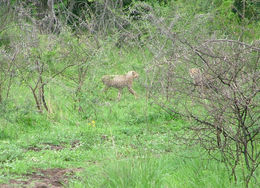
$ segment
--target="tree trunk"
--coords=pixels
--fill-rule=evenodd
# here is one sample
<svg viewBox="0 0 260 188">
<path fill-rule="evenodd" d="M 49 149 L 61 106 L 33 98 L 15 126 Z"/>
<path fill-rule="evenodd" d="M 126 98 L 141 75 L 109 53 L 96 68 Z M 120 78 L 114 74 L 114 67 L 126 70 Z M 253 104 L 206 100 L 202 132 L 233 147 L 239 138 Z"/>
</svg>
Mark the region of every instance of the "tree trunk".
<svg viewBox="0 0 260 188">
<path fill-rule="evenodd" d="M 36 106 L 39 112 L 40 113 L 44 112 L 42 111 L 42 107 L 41 102 L 40 104 L 38 97 L 37 99 L 36 88 L 33 89 L 31 86 L 30 88 L 33 94 L 33 96 L 35 100 Z"/>
<path fill-rule="evenodd" d="M 41 98 L 41 99 L 43 103 L 44 107 L 49 114 L 49 110 L 45 100 L 45 96 L 44 89 L 45 84 L 41 84 L 41 89 L 40 89 L 42 93 Z"/>
<path fill-rule="evenodd" d="M 2 84 L 0 82 L 0 105 L 2 102 Z"/>
</svg>

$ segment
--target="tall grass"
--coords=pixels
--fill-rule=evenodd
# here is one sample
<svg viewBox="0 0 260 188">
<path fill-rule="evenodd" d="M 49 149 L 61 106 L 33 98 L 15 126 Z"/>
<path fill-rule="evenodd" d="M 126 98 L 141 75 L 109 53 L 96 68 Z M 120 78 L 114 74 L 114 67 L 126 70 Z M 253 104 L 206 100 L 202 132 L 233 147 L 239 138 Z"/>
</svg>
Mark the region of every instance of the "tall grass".
<svg viewBox="0 0 260 188">
<path fill-rule="evenodd" d="M 83 182 L 80 183 L 71 181 L 71 187 L 114 187 L 129 187 L 144 188 L 169 187 L 239 187 L 242 185 L 234 185 L 230 184 L 227 173 L 224 166 L 212 161 L 203 160 L 200 158 L 193 158 L 193 154 L 200 154 L 193 151 L 189 158 L 184 158 L 177 154 L 167 154 L 154 156 L 148 155 L 140 157 L 130 158 L 132 159 L 126 158 L 119 160 L 113 159 L 103 164 L 99 164 L 97 168 L 86 168 L 85 172 L 81 174 Z"/>
</svg>

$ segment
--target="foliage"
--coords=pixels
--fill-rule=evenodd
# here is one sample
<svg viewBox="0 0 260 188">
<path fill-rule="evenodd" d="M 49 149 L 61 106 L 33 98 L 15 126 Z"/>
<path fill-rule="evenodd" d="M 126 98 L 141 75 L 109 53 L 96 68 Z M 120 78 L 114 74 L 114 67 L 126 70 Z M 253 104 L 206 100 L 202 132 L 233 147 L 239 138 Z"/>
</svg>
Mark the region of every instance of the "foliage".
<svg viewBox="0 0 260 188">
<path fill-rule="evenodd" d="M 246 18 L 251 21 L 259 21 L 260 17 L 259 18 L 260 13 L 259 9 L 260 7 L 260 3 L 258 1 L 254 0 L 235 0 L 234 3 L 234 7 L 232 11 L 236 13 L 239 17 L 240 19 L 244 19 Z"/>
</svg>

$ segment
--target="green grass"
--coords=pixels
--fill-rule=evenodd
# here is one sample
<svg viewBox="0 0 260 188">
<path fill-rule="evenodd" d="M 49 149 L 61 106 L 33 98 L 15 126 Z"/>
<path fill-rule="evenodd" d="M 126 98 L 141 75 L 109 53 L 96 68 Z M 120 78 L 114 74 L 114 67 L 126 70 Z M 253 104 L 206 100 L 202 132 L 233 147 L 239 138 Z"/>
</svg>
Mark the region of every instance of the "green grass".
<svg viewBox="0 0 260 188">
<path fill-rule="evenodd" d="M 77 178 L 73 178 L 69 180 L 68 187 L 165 187 L 240 187 L 241 185 L 232 185 L 229 181 L 229 175 L 224 166 L 214 161 L 206 160 L 206 155 L 200 152 L 198 148 L 194 148 L 189 150 L 180 146 L 174 136 L 186 122 L 179 118 L 172 120 L 170 116 L 161 110 L 156 106 L 146 104 L 142 98 L 137 101 L 127 100 L 134 97 L 126 94 L 121 102 L 110 101 L 110 105 L 105 105 L 97 108 L 98 113 L 93 118 L 85 119 L 75 113 L 68 117 L 63 115 L 63 120 L 54 116 L 34 114 L 19 115 L 13 123 L 1 124 L 1 135 L 0 146 L 2 152 L 0 158 L 0 183 L 6 183 L 10 179 L 24 179 L 23 175 L 37 171 L 37 169 L 60 168 L 81 168 L 82 170 L 76 174 Z M 50 146 L 62 146 L 62 150 L 52 150 Z M 30 150 L 30 148 L 38 148 L 39 151 Z M 74 141 L 77 141 L 77 146 L 72 146 Z M 95 122 L 93 127 L 93 119 Z"/>
<path fill-rule="evenodd" d="M 107 69 L 99 69 L 95 66 L 91 68 L 83 88 L 82 99 L 82 106 L 83 110 L 80 114 L 73 106 L 72 90 L 67 88 L 73 84 L 63 77 L 58 78 L 64 85 L 52 83 L 47 86 L 45 91 L 48 104 L 54 113 L 41 115 L 34 111 L 35 107 L 30 90 L 24 86 L 12 88 L 13 96 L 10 97 L 11 102 L 2 107 L 0 117 L 0 183 L 8 183 L 10 179 L 26 179 L 26 174 L 36 173 L 39 169 L 60 168 L 68 169 L 81 168 L 76 174 L 76 178 L 70 178 L 67 187 L 148 187 L 185 187 L 243 187 L 242 180 L 238 179 L 238 184 L 234 185 L 229 180 L 230 175 L 223 164 L 211 160 L 207 160 L 208 156 L 197 147 L 189 148 L 179 144 L 175 136 L 182 128 L 190 123 L 179 117 L 172 117 L 145 97 L 145 90 L 141 83 L 145 80 L 143 67 L 145 63 L 149 62 L 149 53 L 147 59 L 142 59 L 143 55 L 136 51 L 124 52 L 122 56 L 116 55 L 119 50 L 113 49 L 102 55 L 106 58 L 101 58 Z M 137 100 L 125 89 L 120 102 L 116 101 L 117 90 L 111 89 L 105 94 L 101 93 L 103 86 L 100 79 L 103 74 L 123 73 L 134 68 L 142 76 L 135 82 L 134 87 L 139 96 Z M 253 182 L 250 187 L 255 187 Z"/>
</svg>

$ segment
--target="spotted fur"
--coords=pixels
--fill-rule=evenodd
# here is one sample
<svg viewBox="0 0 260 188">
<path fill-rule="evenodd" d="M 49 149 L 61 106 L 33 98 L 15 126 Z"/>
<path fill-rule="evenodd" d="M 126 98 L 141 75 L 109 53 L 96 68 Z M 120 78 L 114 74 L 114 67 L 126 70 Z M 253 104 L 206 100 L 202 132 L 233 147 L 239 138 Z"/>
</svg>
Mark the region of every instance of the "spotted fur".
<svg viewBox="0 0 260 188">
<path fill-rule="evenodd" d="M 105 86 L 104 91 L 106 91 L 111 87 L 117 88 L 118 90 L 118 100 L 122 99 L 121 98 L 121 93 L 123 88 L 126 87 L 128 88 L 129 92 L 135 96 L 136 99 L 137 97 L 137 96 L 135 92 L 132 88 L 133 81 L 134 79 L 139 77 L 139 74 L 134 71 L 129 71 L 129 72 L 123 75 L 106 75 L 102 77 L 102 81 Z"/>
</svg>

